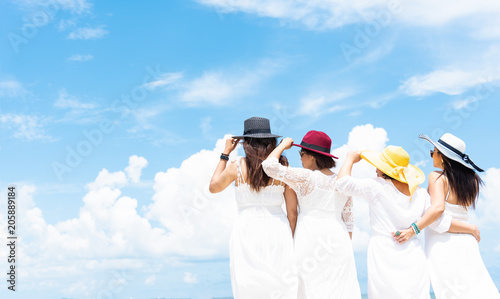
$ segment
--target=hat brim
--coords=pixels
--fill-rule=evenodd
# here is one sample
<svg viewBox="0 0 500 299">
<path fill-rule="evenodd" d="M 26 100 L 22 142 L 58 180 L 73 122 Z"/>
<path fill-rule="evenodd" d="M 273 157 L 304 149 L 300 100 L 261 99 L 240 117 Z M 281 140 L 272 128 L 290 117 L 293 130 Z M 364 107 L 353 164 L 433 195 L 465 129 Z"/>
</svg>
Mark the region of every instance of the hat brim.
<svg viewBox="0 0 500 299">
<path fill-rule="evenodd" d="M 249 134 L 237 136 L 232 136 L 232 138 L 236 138 L 240 139 L 245 138 L 278 138 L 283 136 L 281 136 L 268 133 L 256 133 L 254 134 Z"/>
<path fill-rule="evenodd" d="M 475 170 L 473 166 L 462 159 L 462 157 L 457 154 L 439 143 L 432 140 L 431 138 L 424 134 L 419 134 L 419 138 L 423 139 L 429 142 L 437 148 L 440 153 L 441 153 L 448 158 L 457 162 L 458 162 L 463 165 L 470 169 Z"/>
<path fill-rule="evenodd" d="M 408 184 L 409 182 L 393 175 L 393 168 L 381 159 L 381 154 L 377 152 L 371 151 L 365 151 L 361 152 L 361 158 L 362 158 L 377 168 L 390 177 L 404 183 Z M 415 179 L 415 183 L 418 185 L 422 184 L 425 180 L 425 175 L 422 170 L 415 166 L 409 163 L 405 172 L 407 178 L 410 176 Z"/>
<path fill-rule="evenodd" d="M 300 147 L 305 149 L 311 151 L 327 156 L 335 159 L 337 159 L 339 158 L 329 153 L 324 152 L 312 149 L 298 144 L 291 144 L 294 146 Z"/>
</svg>

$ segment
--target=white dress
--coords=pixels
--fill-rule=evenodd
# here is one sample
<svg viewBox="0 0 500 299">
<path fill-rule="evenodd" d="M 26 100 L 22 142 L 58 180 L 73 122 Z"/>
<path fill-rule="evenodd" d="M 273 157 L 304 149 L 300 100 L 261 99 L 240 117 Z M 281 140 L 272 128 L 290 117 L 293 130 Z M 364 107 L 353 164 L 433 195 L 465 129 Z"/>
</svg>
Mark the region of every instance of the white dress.
<svg viewBox="0 0 500 299">
<path fill-rule="evenodd" d="M 352 246 L 348 231 L 352 231 L 353 222 L 351 210 L 352 200 L 334 190 L 336 175 L 327 176 L 319 171 L 313 171 L 305 169 L 286 167 L 280 164 L 276 158 L 270 158 L 263 162 L 262 166 L 266 174 L 287 184 L 297 193 L 299 208 L 300 208 L 294 237 L 296 262 L 299 281 L 299 290 L 298 299 L 342 299 L 361 298 Z"/>
<path fill-rule="evenodd" d="M 437 299 L 445 299 L 449 298 L 458 299 L 480 298 L 483 299 L 500 299 L 500 295 L 485 266 L 481 257 L 477 240 L 471 234 L 460 234 L 444 232 L 439 232 L 432 230 L 426 230 L 425 235 L 425 247 L 428 263 L 429 272 L 433 289 Z M 459 220 L 464 222 L 468 222 L 468 210 L 459 205 L 451 204 L 446 201 L 444 215 L 450 220 L 447 222 L 451 223 L 451 219 Z"/>
<path fill-rule="evenodd" d="M 281 206 L 284 202 L 284 186 L 278 185 L 270 185 L 257 192 L 251 190 L 249 185 L 242 180 L 240 165 L 240 159 L 238 159 L 238 185 L 235 192 L 238 209 L 238 214 L 235 220 L 230 240 L 230 269 L 233 294 L 235 299 L 297 299 L 297 282 L 294 265 L 293 254 L 293 240 L 289 222 Z"/>
<path fill-rule="evenodd" d="M 425 255 L 418 238 L 414 237 L 402 245 L 393 239 L 391 232 L 408 228 L 421 217 L 430 205 L 430 198 L 426 190 L 419 187 L 414 193 L 411 202 L 409 196 L 402 194 L 391 181 L 382 178 L 364 179 L 357 179 L 347 176 L 337 181 L 336 186 L 338 190 L 348 196 L 359 197 L 368 200 L 369 204 L 370 221 L 372 233 L 368 248 L 367 264 L 368 270 L 368 295 L 369 299 L 424 298 L 430 298 L 430 287 L 429 278 Z"/>
</svg>

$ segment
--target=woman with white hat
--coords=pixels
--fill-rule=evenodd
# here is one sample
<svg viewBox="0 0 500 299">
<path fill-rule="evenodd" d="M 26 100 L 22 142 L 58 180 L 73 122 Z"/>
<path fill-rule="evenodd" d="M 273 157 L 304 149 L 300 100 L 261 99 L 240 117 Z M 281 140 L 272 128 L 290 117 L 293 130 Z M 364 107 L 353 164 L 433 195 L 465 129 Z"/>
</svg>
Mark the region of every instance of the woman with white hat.
<svg viewBox="0 0 500 299">
<path fill-rule="evenodd" d="M 323 132 L 317 131 L 309 131 L 304 137 L 301 144 L 293 144 L 292 138 L 285 138 L 262 164 L 264 170 L 269 176 L 286 183 L 296 192 L 300 209 L 294 238 L 296 262 L 299 281 L 298 299 L 360 299 L 361 297 L 350 236 L 353 226 L 353 221 L 351 209 L 352 199 L 339 193 L 335 189 L 336 174 L 329 169 L 335 166 L 334 156 L 330 153 L 331 145 L 331 138 Z M 292 145 L 300 147 L 301 162 L 304 168 L 294 168 L 281 165 L 278 160 L 284 150 L 290 149 Z"/>
<path fill-rule="evenodd" d="M 271 133 L 269 120 L 265 118 L 253 117 L 244 121 L 244 134 L 227 139 L 225 148 L 210 183 L 210 192 L 214 193 L 221 192 L 235 181 L 236 199 L 238 210 L 238 215 L 234 223 L 230 241 L 230 268 L 233 293 L 235 299 L 297 299 L 297 279 L 295 273 L 293 253 L 293 231 L 295 227 L 297 212 L 297 199 L 294 191 L 282 182 L 273 179 L 266 175 L 262 169 L 262 162 L 276 146 L 278 136 Z M 240 139 L 244 139 L 243 146 L 246 157 L 237 159 L 228 164 L 229 155 L 236 147 Z M 281 205 L 286 202 L 287 216 L 283 211 Z M 285 157 L 280 157 L 280 163 L 288 164 Z"/>
<path fill-rule="evenodd" d="M 391 233 L 411 226 L 423 215 L 426 209 L 430 204 L 429 196 L 425 189 L 418 187 L 425 179 L 424 173 L 417 167 L 409 164 L 409 156 L 403 148 L 394 146 L 388 146 L 380 153 L 369 151 L 352 151 L 348 153 L 346 160 L 339 173 L 336 188 L 345 195 L 363 198 L 369 202 L 370 221 L 372 233 L 368 248 L 368 295 L 370 299 L 405 298 L 426 299 L 430 298 L 430 287 L 425 255 L 417 237 L 401 245 L 394 241 Z M 365 179 L 357 179 L 350 176 L 353 165 L 363 159 L 376 167 L 377 178 Z"/>
<path fill-rule="evenodd" d="M 436 142 L 422 133 L 419 137 L 435 145 L 430 155 L 433 159 L 433 166 L 442 170 L 432 172 L 429 176 L 429 191 L 433 206 L 442 207 L 444 219 L 443 223 L 444 231 L 426 230 L 425 239 L 425 246 L 431 282 L 436 298 L 486 298 L 500 298 L 498 290 L 492 280 L 482 260 L 478 245 L 480 239 L 479 231 L 475 225 L 467 223 L 468 217 L 468 209 L 475 206 L 482 181 L 475 171 L 484 172 L 469 157 L 465 152 L 466 145 L 462 140 L 452 134 L 446 133 Z M 430 211 L 416 223 L 418 229 L 422 229 L 431 223 L 433 219 Z M 399 242 L 403 242 L 415 234 L 414 230 L 410 229 L 401 231 L 401 236 L 394 236 Z M 457 232 L 469 234 L 452 234 Z"/>
</svg>

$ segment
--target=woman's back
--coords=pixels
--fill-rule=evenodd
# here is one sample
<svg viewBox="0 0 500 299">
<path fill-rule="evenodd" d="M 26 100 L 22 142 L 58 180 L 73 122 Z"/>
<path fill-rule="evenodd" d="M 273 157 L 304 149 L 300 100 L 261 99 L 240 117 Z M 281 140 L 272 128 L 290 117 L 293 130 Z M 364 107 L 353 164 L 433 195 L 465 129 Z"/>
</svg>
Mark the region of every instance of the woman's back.
<svg viewBox="0 0 500 299">
<path fill-rule="evenodd" d="M 238 176 L 235 184 L 236 188 L 236 199 L 238 207 L 240 208 L 257 205 L 272 206 L 281 206 L 284 202 L 284 195 L 285 187 L 281 182 L 271 179 L 269 184 L 258 191 L 253 190 L 248 181 L 246 165 L 243 158 L 238 157 L 235 162 L 238 166 Z"/>
</svg>

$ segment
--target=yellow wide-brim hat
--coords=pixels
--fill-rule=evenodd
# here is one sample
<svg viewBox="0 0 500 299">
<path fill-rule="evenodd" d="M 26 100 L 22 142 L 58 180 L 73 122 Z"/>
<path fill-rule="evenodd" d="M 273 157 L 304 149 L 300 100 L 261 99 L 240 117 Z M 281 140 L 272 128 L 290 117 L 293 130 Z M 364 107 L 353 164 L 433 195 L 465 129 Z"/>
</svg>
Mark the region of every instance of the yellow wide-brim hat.
<svg viewBox="0 0 500 299">
<path fill-rule="evenodd" d="M 422 184 L 425 180 L 425 175 L 422 170 L 415 166 L 410 164 L 409 163 L 410 158 L 408 154 L 402 147 L 389 145 L 381 153 L 372 151 L 361 151 L 361 157 L 390 177 L 404 183 L 408 184 L 411 195 L 412 196 L 418 185 Z"/>
</svg>

